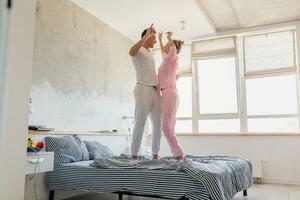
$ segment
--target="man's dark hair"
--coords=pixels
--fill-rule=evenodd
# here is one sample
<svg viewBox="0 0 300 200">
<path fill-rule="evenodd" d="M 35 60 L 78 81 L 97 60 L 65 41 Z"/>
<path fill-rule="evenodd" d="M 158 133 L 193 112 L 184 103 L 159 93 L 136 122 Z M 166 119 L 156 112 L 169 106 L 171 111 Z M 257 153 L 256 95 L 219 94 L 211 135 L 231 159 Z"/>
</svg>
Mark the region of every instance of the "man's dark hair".
<svg viewBox="0 0 300 200">
<path fill-rule="evenodd" d="M 142 32 L 141 37 L 142 39 L 143 37 L 146 33 L 148 29 L 146 29 Z"/>
</svg>

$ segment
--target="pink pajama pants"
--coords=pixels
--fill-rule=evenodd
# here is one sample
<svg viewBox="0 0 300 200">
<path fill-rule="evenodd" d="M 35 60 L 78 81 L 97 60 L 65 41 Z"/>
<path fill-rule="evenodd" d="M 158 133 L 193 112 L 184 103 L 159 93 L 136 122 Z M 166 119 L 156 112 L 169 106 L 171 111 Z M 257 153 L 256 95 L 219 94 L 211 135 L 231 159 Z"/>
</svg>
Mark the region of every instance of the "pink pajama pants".
<svg viewBox="0 0 300 200">
<path fill-rule="evenodd" d="M 179 103 L 179 97 L 175 88 L 166 88 L 161 91 L 161 112 L 162 120 L 163 126 L 162 124 L 163 131 L 170 148 L 172 153 L 175 157 L 184 155 L 182 149 L 178 143 L 177 139 L 175 135 L 176 114 L 178 105 Z"/>
</svg>

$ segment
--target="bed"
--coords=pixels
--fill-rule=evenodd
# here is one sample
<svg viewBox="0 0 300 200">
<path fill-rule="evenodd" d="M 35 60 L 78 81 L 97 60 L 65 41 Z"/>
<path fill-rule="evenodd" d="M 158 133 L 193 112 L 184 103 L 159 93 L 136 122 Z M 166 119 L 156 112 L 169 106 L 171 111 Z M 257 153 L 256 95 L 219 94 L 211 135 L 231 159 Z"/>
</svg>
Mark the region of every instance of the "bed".
<svg viewBox="0 0 300 200">
<path fill-rule="evenodd" d="M 121 200 L 123 194 L 154 197 L 165 199 L 211 200 L 231 200 L 235 194 L 241 191 L 247 196 L 247 190 L 252 186 L 252 166 L 250 161 L 236 157 L 220 156 L 185 156 L 184 161 L 179 161 L 171 160 L 167 158 L 154 161 L 146 159 L 142 159 L 136 162 L 129 159 L 123 155 L 111 158 L 102 158 L 94 160 L 74 162 L 60 165 L 55 167 L 54 171 L 46 174 L 45 181 L 47 187 L 50 192 L 49 200 L 54 200 L 54 191 L 63 191 L 70 190 L 103 193 L 118 193 Z"/>
</svg>

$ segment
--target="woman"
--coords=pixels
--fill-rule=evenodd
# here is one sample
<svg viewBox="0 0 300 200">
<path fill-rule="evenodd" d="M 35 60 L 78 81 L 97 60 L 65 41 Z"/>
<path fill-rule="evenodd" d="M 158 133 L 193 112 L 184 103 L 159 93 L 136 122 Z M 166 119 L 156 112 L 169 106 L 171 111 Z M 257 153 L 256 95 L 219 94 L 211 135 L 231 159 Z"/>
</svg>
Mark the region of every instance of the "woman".
<svg viewBox="0 0 300 200">
<path fill-rule="evenodd" d="M 179 101 L 179 97 L 176 88 L 176 83 L 177 75 L 176 77 L 177 63 L 177 56 L 180 52 L 183 41 L 177 40 L 172 40 L 172 32 L 167 32 L 167 36 L 168 42 L 164 47 L 162 40 L 163 33 L 161 32 L 159 36 L 160 47 L 163 59 L 161 66 L 159 67 L 158 76 L 159 87 L 161 91 L 161 111 L 163 127 L 163 131 L 172 153 L 174 159 L 181 160 L 183 159 L 184 154 L 178 142 L 174 132 L 175 131 L 176 115 L 178 105 Z"/>
</svg>

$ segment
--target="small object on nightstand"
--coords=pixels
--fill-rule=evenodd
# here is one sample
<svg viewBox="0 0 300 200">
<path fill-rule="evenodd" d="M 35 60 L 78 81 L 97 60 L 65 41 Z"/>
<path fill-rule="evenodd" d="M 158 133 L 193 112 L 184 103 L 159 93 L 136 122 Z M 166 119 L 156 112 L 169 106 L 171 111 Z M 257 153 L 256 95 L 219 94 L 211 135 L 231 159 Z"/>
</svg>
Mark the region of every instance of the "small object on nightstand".
<svg viewBox="0 0 300 200">
<path fill-rule="evenodd" d="M 43 141 L 36 142 L 34 141 L 30 138 L 28 138 L 27 145 L 27 152 L 38 152 L 44 148 L 45 144 Z"/>
<path fill-rule="evenodd" d="M 38 148 L 32 147 L 27 147 L 27 152 L 33 152 L 31 153 L 38 152 L 42 149 Z"/>
<path fill-rule="evenodd" d="M 49 152 L 39 151 L 41 152 L 33 153 L 27 153 L 26 172 L 26 174 L 31 174 L 35 173 L 36 164 L 39 164 L 39 173 L 44 172 L 53 171 L 54 161 L 54 152 Z"/>
<path fill-rule="evenodd" d="M 50 128 L 43 125 L 29 125 L 28 128 L 28 130 L 43 131 L 54 131 L 55 129 L 54 128 Z"/>
</svg>

